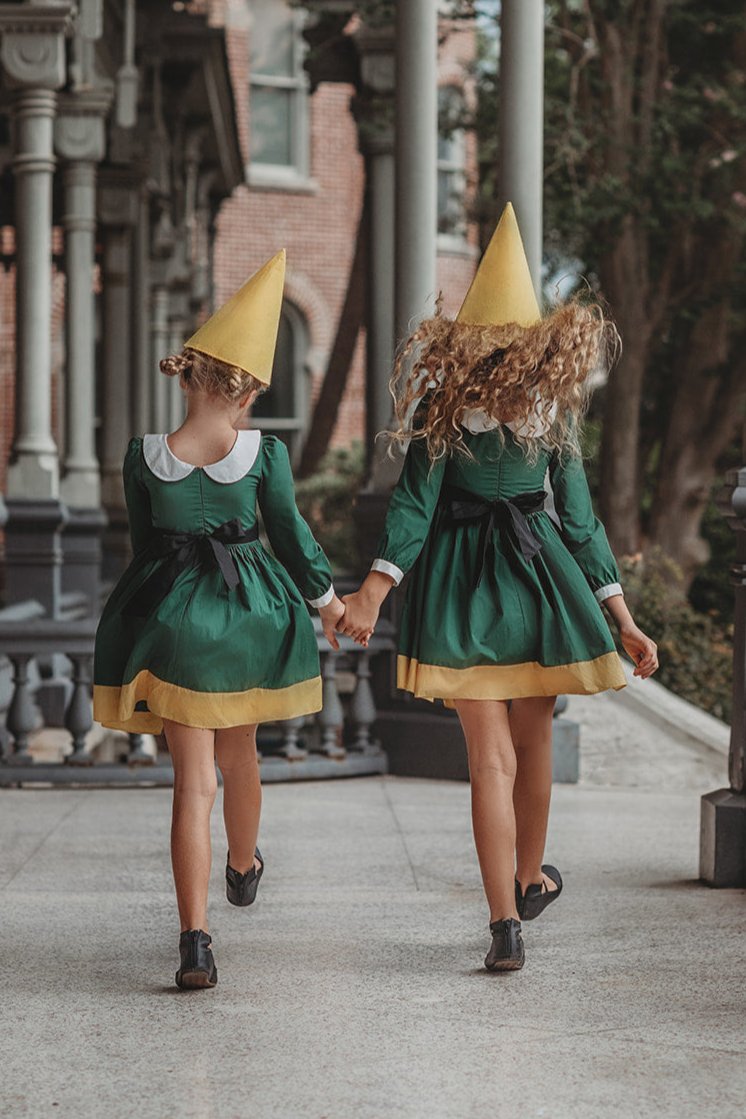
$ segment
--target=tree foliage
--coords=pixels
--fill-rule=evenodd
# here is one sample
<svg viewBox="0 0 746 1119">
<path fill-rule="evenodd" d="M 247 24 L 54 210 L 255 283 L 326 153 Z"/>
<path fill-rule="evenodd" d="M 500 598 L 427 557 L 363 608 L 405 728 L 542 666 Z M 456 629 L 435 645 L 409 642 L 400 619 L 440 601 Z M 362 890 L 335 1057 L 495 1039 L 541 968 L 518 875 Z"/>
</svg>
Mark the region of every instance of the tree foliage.
<svg viewBox="0 0 746 1119">
<path fill-rule="evenodd" d="M 659 545 L 679 563 L 687 583 L 707 554 L 699 531 L 715 472 L 737 436 L 746 394 L 746 260 L 746 12 L 741 0 L 547 0 L 545 222 L 550 263 L 560 268 L 575 259 L 608 303 L 624 340 L 624 353 L 605 390 L 601 460 L 601 506 L 612 541 L 620 553 L 636 553 L 642 545 Z M 499 77 L 483 67 L 477 127 L 482 141 L 482 199 L 489 210 L 500 162 L 494 139 Z M 495 5 L 485 5 L 482 18 L 496 18 Z M 490 29 L 487 21 L 483 55 L 489 58 Z"/>
<path fill-rule="evenodd" d="M 606 301 L 623 337 L 623 356 L 594 404 L 602 419 L 599 487 L 601 510 L 615 550 L 622 555 L 660 546 L 680 567 L 686 587 L 708 556 L 700 530 L 714 480 L 740 440 L 746 394 L 746 10 L 741 0 L 546 0 L 545 241 L 550 271 L 579 269 Z M 451 123 L 476 127 L 479 150 L 479 216 L 486 236 L 494 226 L 500 157 L 497 132 L 499 97 L 499 0 L 452 0 L 440 10 L 452 20 L 474 20 L 480 42 L 476 119 Z M 366 0 L 340 7 L 375 25 L 393 23 L 396 7 L 392 0 Z M 304 7 L 324 11 L 324 0 L 306 0 Z M 336 4 L 328 19 L 344 20 Z"/>
</svg>

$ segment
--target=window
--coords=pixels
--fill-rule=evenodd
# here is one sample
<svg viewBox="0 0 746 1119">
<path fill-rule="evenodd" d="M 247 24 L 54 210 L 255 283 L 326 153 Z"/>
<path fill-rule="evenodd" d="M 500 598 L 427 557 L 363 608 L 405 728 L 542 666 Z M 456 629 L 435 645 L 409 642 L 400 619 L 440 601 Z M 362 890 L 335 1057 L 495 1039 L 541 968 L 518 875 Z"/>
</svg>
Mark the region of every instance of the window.
<svg viewBox="0 0 746 1119">
<path fill-rule="evenodd" d="M 308 146 L 309 138 L 307 83 L 303 65 L 302 13 L 290 7 L 286 0 L 251 0 L 250 7 L 253 18 L 250 35 L 250 181 L 292 186 L 294 181 L 305 180 L 309 172 Z"/>
<path fill-rule="evenodd" d="M 440 87 L 438 95 L 439 127 L 437 170 L 438 178 L 438 234 L 462 242 L 466 235 L 465 184 L 465 134 L 463 125 L 464 103 L 462 92 L 455 86 Z"/>
<path fill-rule="evenodd" d="M 299 456 L 308 420 L 310 397 L 309 373 L 307 367 L 308 336 L 306 322 L 300 311 L 292 304 L 285 300 L 280 319 L 271 385 L 269 391 L 260 395 L 253 406 L 252 416 L 261 431 L 278 434 L 286 442 L 293 462 Z"/>
</svg>

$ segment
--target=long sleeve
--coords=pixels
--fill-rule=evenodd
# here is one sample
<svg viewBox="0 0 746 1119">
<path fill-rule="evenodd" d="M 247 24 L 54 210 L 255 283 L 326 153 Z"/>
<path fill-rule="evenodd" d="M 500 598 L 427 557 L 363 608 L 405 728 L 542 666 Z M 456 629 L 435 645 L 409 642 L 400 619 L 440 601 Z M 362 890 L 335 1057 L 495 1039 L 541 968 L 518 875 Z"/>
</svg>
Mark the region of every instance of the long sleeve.
<svg viewBox="0 0 746 1119">
<path fill-rule="evenodd" d="M 152 539 L 153 531 L 149 491 L 142 477 L 142 439 L 133 437 L 129 443 L 123 465 L 123 478 L 125 498 L 128 512 L 129 529 L 133 555 L 137 554 L 145 549 Z"/>
<path fill-rule="evenodd" d="M 446 465 L 446 456 L 441 457 L 431 466 L 425 443 L 420 440 L 413 440 L 408 449 L 399 480 L 391 496 L 383 532 L 371 570 L 390 575 L 396 586 L 417 560 L 428 534 L 441 489 Z"/>
<path fill-rule="evenodd" d="M 583 573 L 591 589 L 599 602 L 609 597 L 623 593 L 619 580 L 619 571 L 608 541 L 604 527 L 594 513 L 589 488 L 580 456 L 554 453 L 549 470 L 556 511 L 560 521 L 563 540 Z"/>
<path fill-rule="evenodd" d="M 327 605 L 335 595 L 329 561 L 296 506 L 292 473 L 286 447 L 277 436 L 263 436 L 265 463 L 258 493 L 258 501 L 268 538 L 274 552 L 311 606 L 317 608 Z"/>
</svg>

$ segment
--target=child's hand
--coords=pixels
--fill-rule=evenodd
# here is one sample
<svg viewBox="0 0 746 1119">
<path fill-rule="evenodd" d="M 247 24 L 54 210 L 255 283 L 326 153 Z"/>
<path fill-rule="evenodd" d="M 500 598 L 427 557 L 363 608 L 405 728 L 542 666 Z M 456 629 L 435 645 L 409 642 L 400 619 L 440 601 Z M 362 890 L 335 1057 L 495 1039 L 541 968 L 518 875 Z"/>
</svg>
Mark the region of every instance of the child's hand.
<svg viewBox="0 0 746 1119">
<path fill-rule="evenodd" d="M 345 606 L 335 593 L 333 599 L 325 606 L 318 609 L 324 634 L 332 649 L 339 650 L 339 643 L 336 636 L 336 630 L 340 621 L 345 615 Z"/>
<path fill-rule="evenodd" d="M 632 622 L 620 627 L 620 639 L 625 650 L 635 664 L 634 675 L 644 679 L 652 675 L 658 668 L 657 646 L 653 640 L 646 635 Z"/>
<path fill-rule="evenodd" d="M 353 594 L 345 595 L 343 600 L 345 608 L 344 625 L 338 628 L 362 646 L 367 647 L 369 639 L 372 634 L 378 619 L 380 607 L 375 601 L 370 599 L 363 591 L 359 590 Z"/>
<path fill-rule="evenodd" d="M 639 629 L 626 605 L 623 594 L 619 593 L 604 599 L 603 604 L 616 623 L 622 644 L 626 652 L 635 664 L 634 675 L 645 679 L 658 669 L 657 645 Z"/>
</svg>

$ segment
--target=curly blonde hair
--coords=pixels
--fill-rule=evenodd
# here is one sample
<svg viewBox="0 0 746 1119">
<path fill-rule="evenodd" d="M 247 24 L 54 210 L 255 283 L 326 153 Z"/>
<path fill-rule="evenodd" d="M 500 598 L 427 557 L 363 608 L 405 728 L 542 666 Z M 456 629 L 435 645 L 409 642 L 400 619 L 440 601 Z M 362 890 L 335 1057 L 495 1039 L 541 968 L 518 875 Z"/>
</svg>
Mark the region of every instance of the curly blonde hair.
<svg viewBox="0 0 746 1119">
<path fill-rule="evenodd" d="M 252 375 L 238 367 L 197 350 L 186 347 L 180 354 L 171 354 L 160 361 L 160 371 L 168 376 L 180 376 L 185 387 L 225 398 L 230 401 L 237 401 L 254 391 L 259 392 L 266 390 L 267 386 Z"/>
<path fill-rule="evenodd" d="M 579 423 L 588 401 L 588 375 L 604 364 L 610 365 L 616 359 L 620 346 L 619 335 L 599 304 L 572 299 L 533 325 L 482 326 L 449 320 L 438 310 L 434 317 L 421 323 L 398 353 L 391 384 L 399 430 L 390 434 L 397 443 L 412 438 L 425 440 L 431 462 L 455 451 L 471 455 L 464 441 L 464 421 L 469 410 L 480 410 L 500 424 L 508 422 L 515 428 L 514 436 L 534 462 L 541 448 L 578 450 Z"/>
</svg>

